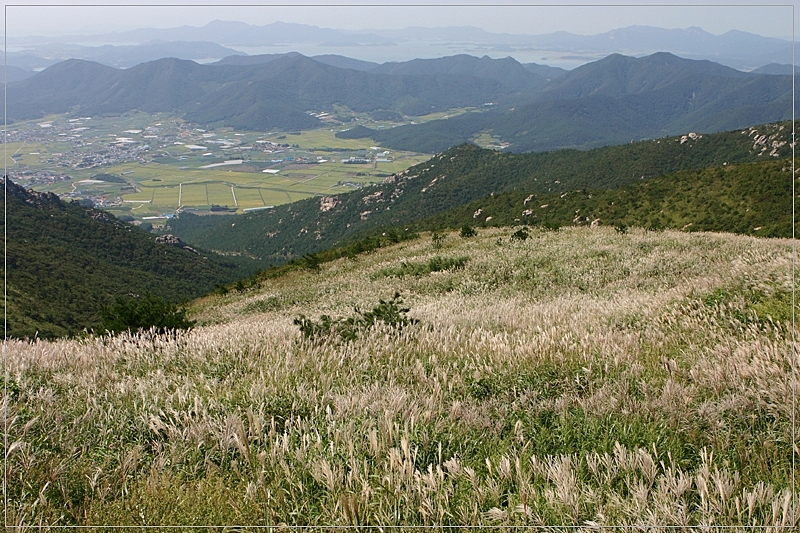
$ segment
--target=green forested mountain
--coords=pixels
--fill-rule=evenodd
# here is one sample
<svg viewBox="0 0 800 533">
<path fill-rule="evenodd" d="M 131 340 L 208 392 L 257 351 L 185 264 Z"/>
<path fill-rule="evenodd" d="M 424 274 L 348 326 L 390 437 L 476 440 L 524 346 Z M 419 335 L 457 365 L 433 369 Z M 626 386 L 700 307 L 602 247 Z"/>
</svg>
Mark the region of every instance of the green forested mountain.
<svg viewBox="0 0 800 533">
<path fill-rule="evenodd" d="M 771 63 L 755 69 L 750 72 L 757 74 L 782 75 L 792 75 L 797 68 L 797 66 L 794 67 L 790 64 Z"/>
<path fill-rule="evenodd" d="M 443 120 L 435 120 L 427 123 L 416 125 L 404 125 L 388 129 L 378 130 L 362 126 L 357 126 L 353 128 L 335 133 L 338 138 L 370 138 L 380 145 L 397 150 L 405 150 L 432 153 L 442 152 L 456 145 L 469 142 L 479 131 L 490 130 L 491 125 L 503 115 L 493 109 L 483 113 L 469 113 Z"/>
<path fill-rule="evenodd" d="M 472 106 L 503 97 L 514 90 L 490 78 L 440 73 L 433 75 L 391 75 L 366 72 L 324 64 L 298 54 L 287 54 L 266 63 L 243 65 L 200 65 L 191 61 L 165 59 L 141 64 L 126 70 L 114 69 L 86 61 L 70 60 L 55 65 L 9 89 L 8 103 L 9 117 L 13 119 L 36 118 L 46 114 L 78 111 L 82 114 L 120 113 L 131 110 L 181 112 L 188 120 L 205 124 L 216 124 L 254 130 L 275 128 L 298 129 L 319 126 L 321 122 L 305 113 L 309 110 L 330 109 L 335 103 L 362 112 L 390 109 L 409 115 L 419 115 L 455 107 Z"/>
<path fill-rule="evenodd" d="M 373 62 L 360 60 L 334 54 L 325 54 L 323 55 L 310 56 L 315 61 L 325 64 L 341 68 L 346 68 L 364 71 L 371 70 L 380 64 Z M 219 65 L 248 65 L 269 63 L 284 56 L 292 57 L 302 55 L 297 52 L 289 52 L 285 54 L 276 53 L 272 54 L 242 55 L 232 55 L 224 58 L 213 64 Z"/>
<path fill-rule="evenodd" d="M 681 171 L 611 189 L 583 189 L 561 194 L 527 194 L 520 190 L 481 198 L 420 222 L 413 228 L 436 230 L 469 226 L 504 226 L 535 225 L 548 227 L 597 224 L 614 226 L 623 231 L 628 225 L 656 229 L 672 228 L 693 231 L 720 231 L 768 237 L 790 237 L 792 233 L 792 183 L 790 162 L 785 159 L 736 164 Z"/>
<path fill-rule="evenodd" d="M 530 103 L 517 109 L 518 113 L 508 114 L 491 125 L 492 132 L 504 139 L 513 140 L 515 151 L 546 150 L 562 147 L 588 148 L 612 143 L 616 144 L 644 138 L 652 138 L 692 131 L 711 133 L 791 118 L 791 77 L 773 77 L 770 82 L 766 77 L 742 78 L 712 77 L 700 74 L 691 74 L 657 90 L 629 94 L 616 98 L 601 94 L 595 94 L 574 100 L 556 99 Z"/>
<path fill-rule="evenodd" d="M 53 194 L 28 191 L 8 180 L 6 185 L 8 282 L 8 334 L 13 337 L 56 337 L 80 333 L 85 328 L 97 328 L 100 307 L 113 303 L 116 296 L 153 294 L 172 301 L 186 300 L 207 293 L 220 283 L 226 283 L 247 275 L 253 270 L 243 262 L 223 261 L 211 254 L 202 253 L 178 242 L 157 243 L 155 236 L 118 220 L 108 213 L 73 203 L 63 203 Z"/>
<path fill-rule="evenodd" d="M 670 173 L 773 159 L 782 160 L 792 154 L 788 143 L 792 124 L 782 123 L 716 134 L 672 137 L 586 151 L 564 150 L 542 153 L 515 154 L 485 150 L 468 144 L 456 147 L 371 187 L 325 199 L 314 198 L 278 207 L 269 211 L 238 216 L 233 227 L 229 218 L 207 219 L 185 214 L 170 222 L 171 231 L 189 241 L 213 250 L 243 252 L 270 264 L 278 263 L 390 228 L 401 231 L 422 220 L 494 195 L 511 192 L 523 195 L 562 194 L 585 189 L 620 189 Z M 645 211 L 632 210 L 631 220 L 619 214 L 619 223 L 645 225 L 652 222 L 648 219 L 638 219 Z M 741 230 L 745 226 L 712 225 L 715 229 Z M 694 203 L 685 209 L 703 211 L 702 205 Z"/>
<path fill-rule="evenodd" d="M 10 65 L 6 65 L 5 81 L 8 83 L 12 83 L 18 81 L 20 81 L 35 75 L 35 72 L 29 71 L 22 68 Z"/>
<path fill-rule="evenodd" d="M 755 76 L 750 74 L 706 60 L 701 61 L 685 59 L 669 53 L 662 52 L 639 58 L 630 57 L 619 54 L 612 54 L 600 60 L 583 65 L 565 74 L 558 79 L 542 93 L 541 99 L 574 99 L 594 95 L 601 95 L 615 97 L 652 91 L 670 87 L 678 80 L 694 75 L 733 79 L 748 79 Z"/>
<path fill-rule="evenodd" d="M 511 59 L 478 58 L 466 55 L 384 64 L 373 68 L 338 57 L 325 57 L 317 61 L 297 53 L 236 58 L 208 66 L 169 58 L 119 70 L 86 61 L 64 61 L 9 87 L 8 112 L 11 119 L 36 118 L 50 113 L 111 114 L 132 110 L 177 112 L 192 122 L 254 130 L 317 128 L 323 124 L 308 111 L 332 110 L 341 105 L 354 111 L 403 119 L 458 107 L 480 106 L 485 112 L 464 114 L 447 119 L 359 133 L 389 148 L 437 153 L 487 132 L 510 144 L 509 150 L 519 152 L 572 148 L 585 149 L 692 131 L 708 133 L 792 118 L 792 76 L 746 73 L 707 61 L 686 60 L 664 52 L 637 59 L 615 54 L 558 76 L 532 70 Z"/>
<path fill-rule="evenodd" d="M 24 51 L 10 52 L 6 56 L 7 64 L 23 68 L 31 75 L 42 69 L 67 59 L 80 59 L 97 62 L 115 68 L 129 68 L 141 63 L 166 58 L 177 58 L 191 60 L 200 60 L 230 56 L 242 55 L 245 53 L 211 42 L 198 40 L 168 41 L 161 40 L 148 42 L 140 41 L 136 44 L 126 44 L 118 45 L 106 44 L 98 46 L 70 43 L 63 40 L 59 42 L 36 42 L 26 46 Z"/>
<path fill-rule="evenodd" d="M 567 70 L 562 68 L 534 63 L 526 63 L 522 66 L 530 71 L 543 77 L 546 79 L 551 80 L 558 78 L 568 72 Z"/>
<path fill-rule="evenodd" d="M 389 62 L 373 68 L 369 72 L 396 75 L 439 75 L 443 74 L 459 76 L 467 76 L 492 79 L 511 89 L 521 91 L 541 87 L 547 84 L 547 78 L 528 69 L 511 57 L 500 59 L 493 59 L 486 56 L 480 58 L 464 54 L 459 55 L 432 59 L 418 59 L 402 62 Z"/>
<path fill-rule="evenodd" d="M 472 139 L 478 131 L 486 131 L 511 144 L 509 149 L 516 152 L 552 150 L 562 148 L 586 149 L 691 131 L 710 133 L 792 118 L 792 76 L 756 75 L 742 72 L 707 61 L 690 61 L 664 52 L 641 58 L 631 58 L 616 54 L 578 68 L 549 83 L 534 94 L 488 113 L 463 115 L 446 120 L 417 125 L 408 125 L 377 132 L 370 137 L 385 146 L 398 149 L 442 151 L 448 147 Z"/>
</svg>

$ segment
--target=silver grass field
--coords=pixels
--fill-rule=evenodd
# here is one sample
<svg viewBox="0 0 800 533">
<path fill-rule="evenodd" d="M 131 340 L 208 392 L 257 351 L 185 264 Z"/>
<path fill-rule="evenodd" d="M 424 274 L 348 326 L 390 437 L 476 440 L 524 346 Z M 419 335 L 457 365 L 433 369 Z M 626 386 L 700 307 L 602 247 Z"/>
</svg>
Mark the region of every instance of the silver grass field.
<svg viewBox="0 0 800 533">
<path fill-rule="evenodd" d="M 601 228 L 531 229 L 529 239 L 511 239 L 514 229 L 480 229 L 476 238 L 462 238 L 455 232 L 433 240 L 429 234 L 391 247 L 261 282 L 259 287 L 198 300 L 190 310 L 199 325 L 189 332 L 5 343 L 4 398 L 8 444 L 5 466 L 8 522 L 17 531 L 44 531 L 67 525 L 94 526 L 81 531 L 106 531 L 105 526 L 229 526 L 228 531 L 255 531 L 258 526 L 306 526 L 302 531 L 334 531 L 338 525 L 373 531 L 397 531 L 421 525 L 443 529 L 469 525 L 493 532 L 524 526 L 551 526 L 560 531 L 594 531 L 604 526 L 640 531 L 678 531 L 733 526 L 725 531 L 780 530 L 797 527 L 794 416 L 796 346 L 792 349 L 792 241 L 710 233 L 658 232 Z M 400 328 L 380 323 L 358 330 L 356 340 L 344 340 L 332 332 L 307 339 L 293 322 L 298 316 L 348 318 L 388 300 L 397 291 L 416 322 Z M 435 259 L 459 259 L 440 272 L 416 268 Z"/>
</svg>

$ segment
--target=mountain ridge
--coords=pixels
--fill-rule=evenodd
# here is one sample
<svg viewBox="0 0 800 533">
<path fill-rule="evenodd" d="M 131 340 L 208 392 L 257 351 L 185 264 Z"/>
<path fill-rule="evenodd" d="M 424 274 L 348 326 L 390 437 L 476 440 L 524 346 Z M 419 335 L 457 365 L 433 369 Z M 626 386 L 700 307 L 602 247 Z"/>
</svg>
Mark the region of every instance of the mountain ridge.
<svg viewBox="0 0 800 533">
<path fill-rule="evenodd" d="M 423 114 L 438 110 L 480 104 L 509 93 L 499 82 L 486 78 L 447 75 L 423 76 L 376 74 L 330 66 L 300 55 L 274 58 L 268 65 L 201 65 L 187 60 L 165 59 L 141 64 L 122 71 L 79 60 L 69 60 L 53 66 L 34 76 L 9 87 L 8 107 L 10 118 L 17 120 L 39 117 L 46 113 L 69 112 L 77 104 L 83 114 L 123 112 L 133 108 L 149 111 L 184 111 L 189 119 L 255 129 L 312 127 L 321 123 L 310 116 L 300 125 L 290 121 L 269 121 L 264 116 L 241 112 L 242 104 L 231 100 L 230 94 L 235 91 L 252 99 L 250 84 L 258 82 L 262 102 L 276 110 L 283 107 L 301 112 L 338 103 L 362 112 L 394 108 L 406 114 Z M 220 95 L 226 99 L 226 106 L 219 104 Z M 229 121 L 231 116 L 239 116 L 237 121 Z M 203 100 L 201 109 L 195 104 Z M 61 73 L 62 79 L 54 81 Z"/>
<path fill-rule="evenodd" d="M 510 144 L 509 149 L 514 152 L 543 151 L 564 148 L 586 149 L 690 131 L 709 133 L 791 118 L 792 83 L 790 76 L 771 76 L 746 73 L 716 64 L 683 59 L 666 52 L 640 58 L 613 55 L 564 74 L 530 95 L 518 98 L 504 109 L 481 115 L 470 114 L 420 125 L 407 125 L 375 133 L 372 139 L 390 148 L 422 151 L 430 143 L 433 151 L 440 151 L 459 143 L 469 141 L 483 130 Z"/>
<path fill-rule="evenodd" d="M 735 68 L 749 70 L 772 62 L 787 63 L 791 61 L 791 41 L 733 30 L 721 35 L 715 35 L 696 27 L 669 29 L 646 26 L 629 26 L 594 35 L 580 35 L 562 31 L 547 34 L 531 35 L 488 32 L 476 27 L 409 27 L 397 30 L 387 29 L 350 32 L 295 23 L 276 23 L 260 26 L 237 22 L 215 20 L 203 26 L 185 26 L 162 29 L 145 29 L 94 35 L 78 35 L 55 37 L 34 36 L 16 39 L 13 44 L 30 44 L 40 42 L 71 42 L 140 43 L 157 40 L 211 41 L 224 46 L 262 46 L 279 43 L 299 43 L 348 42 L 361 45 L 380 44 L 422 39 L 448 40 L 458 42 L 478 43 L 495 47 L 510 47 L 590 54 L 625 53 L 635 55 L 645 55 L 658 51 L 667 51 L 694 59 L 706 59 L 719 62 Z"/>
<path fill-rule="evenodd" d="M 790 124 L 781 123 L 709 135 L 692 134 L 595 149 L 590 151 L 564 150 L 540 153 L 513 154 L 482 149 L 468 143 L 443 152 L 426 162 L 386 178 L 382 184 L 328 198 L 312 198 L 274 208 L 268 212 L 250 214 L 220 220 L 216 226 L 193 229 L 193 216 L 183 214 L 169 222 L 170 231 L 190 242 L 221 251 L 235 250 L 249 254 L 268 264 L 277 264 L 392 228 L 408 228 L 416 222 L 479 199 L 512 191 L 521 191 L 527 194 L 561 194 L 580 189 L 611 189 L 673 172 L 756 161 L 766 158 L 786 158 L 791 151 L 789 147 Z"/>
<path fill-rule="evenodd" d="M 240 65 L 224 64 L 201 65 L 187 60 L 163 59 L 120 70 L 73 60 L 57 64 L 34 76 L 9 86 L 8 114 L 12 121 L 62 112 L 97 113 L 119 113 L 131 110 L 179 112 L 192 122 L 260 131 L 274 129 L 312 129 L 323 124 L 308 111 L 331 110 L 335 104 L 362 113 L 390 111 L 412 117 L 459 107 L 479 107 L 486 112 L 464 114 L 446 120 L 386 129 L 375 135 L 374 140 L 390 148 L 428 153 L 438 152 L 487 132 L 510 144 L 510 151 L 550 150 L 569 146 L 584 149 L 693 130 L 710 132 L 791 118 L 790 77 L 747 73 L 705 61 L 688 60 L 664 52 L 641 58 L 612 55 L 549 80 L 510 58 L 500 60 L 460 56 L 382 65 L 365 71 L 339 67 L 294 53 L 259 58 L 260 63 Z"/>
</svg>

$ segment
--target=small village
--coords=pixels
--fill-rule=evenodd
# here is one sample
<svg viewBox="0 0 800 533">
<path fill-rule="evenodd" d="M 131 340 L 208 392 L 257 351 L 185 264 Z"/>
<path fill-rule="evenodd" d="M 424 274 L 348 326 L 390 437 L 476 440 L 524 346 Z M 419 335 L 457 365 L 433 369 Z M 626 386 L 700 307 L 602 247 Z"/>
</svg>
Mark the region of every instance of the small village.
<svg viewBox="0 0 800 533">
<path fill-rule="evenodd" d="M 305 140 L 307 133 L 287 132 L 239 132 L 229 128 L 202 127 L 173 116 L 132 112 L 114 117 L 70 117 L 65 115 L 15 124 L 9 128 L 6 137 L 11 154 L 8 175 L 24 187 L 57 193 L 62 199 L 79 201 L 110 210 L 119 216 L 129 214 L 140 219 L 167 216 L 179 209 L 190 209 L 209 214 L 217 213 L 222 205 L 227 209 L 251 210 L 317 194 L 358 188 L 381 180 L 395 170 L 395 155 L 379 147 L 337 148 L 308 146 L 310 141 L 316 144 L 337 142 L 334 128 L 311 134 L 312 141 Z M 263 191 L 286 188 L 290 190 L 307 183 L 299 196 L 295 193 L 264 196 Z M 171 201 L 163 196 L 173 187 L 176 193 Z M 202 192 L 193 184 L 199 180 L 207 184 Z M 255 199 L 250 193 L 254 188 L 263 192 Z M 326 180 L 314 179 L 322 174 Z"/>
</svg>

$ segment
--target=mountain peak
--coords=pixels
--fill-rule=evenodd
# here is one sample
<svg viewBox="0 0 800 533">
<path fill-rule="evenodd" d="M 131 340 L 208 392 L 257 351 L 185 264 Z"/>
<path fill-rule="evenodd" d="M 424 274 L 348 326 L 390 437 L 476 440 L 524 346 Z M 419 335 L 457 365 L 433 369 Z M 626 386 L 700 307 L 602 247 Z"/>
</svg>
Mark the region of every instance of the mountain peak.
<svg viewBox="0 0 800 533">
<path fill-rule="evenodd" d="M 706 60 L 692 60 L 683 58 L 668 52 L 659 52 L 640 58 L 631 57 L 616 53 L 598 61 L 581 66 L 559 78 L 556 83 L 548 88 L 547 98 L 579 98 L 592 95 L 616 97 L 660 89 L 686 77 L 699 75 L 729 78 L 747 77 L 749 74 Z"/>
<path fill-rule="evenodd" d="M 7 191 L 7 197 L 20 204 L 25 204 L 31 207 L 40 209 L 61 206 L 61 202 L 57 195 L 50 192 L 38 192 L 21 186 L 8 179 L 0 177 L 0 193 Z"/>
</svg>

